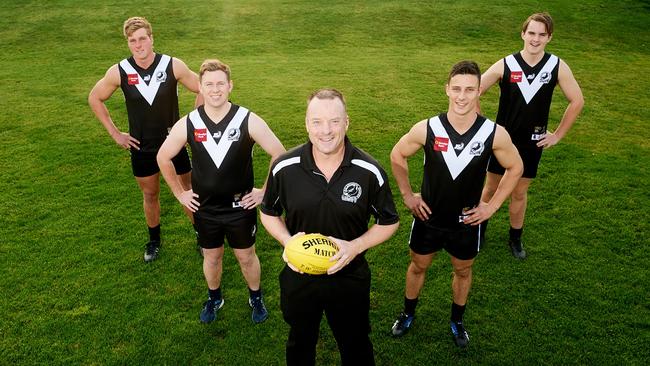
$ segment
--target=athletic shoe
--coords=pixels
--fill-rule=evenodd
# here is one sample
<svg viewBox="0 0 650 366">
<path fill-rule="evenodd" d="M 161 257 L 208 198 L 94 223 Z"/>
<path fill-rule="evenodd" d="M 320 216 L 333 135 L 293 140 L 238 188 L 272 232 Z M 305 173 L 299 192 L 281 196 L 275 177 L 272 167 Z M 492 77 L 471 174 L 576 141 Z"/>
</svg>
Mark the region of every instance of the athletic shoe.
<svg viewBox="0 0 650 366">
<path fill-rule="evenodd" d="M 457 322 L 451 321 L 450 324 L 452 335 L 455 343 L 458 347 L 463 348 L 467 347 L 469 341 L 469 337 L 467 332 L 464 327 L 462 322 Z"/>
<path fill-rule="evenodd" d="M 523 248 L 521 241 L 522 240 L 514 240 L 510 239 L 509 241 L 509 245 L 513 256 L 518 259 L 525 259 L 526 257 L 526 252 Z"/>
<path fill-rule="evenodd" d="M 146 245 L 146 249 L 144 255 L 144 261 L 147 262 L 151 262 L 157 259 L 158 258 L 158 254 L 161 246 L 161 242 L 152 240 L 153 241 L 149 241 Z"/>
<path fill-rule="evenodd" d="M 399 314 L 399 315 L 395 321 L 391 329 L 391 333 L 393 337 L 400 337 L 407 333 L 410 328 L 412 324 L 414 319 L 414 315 L 409 315 L 403 312 Z"/>
<path fill-rule="evenodd" d="M 257 324 L 264 322 L 268 317 L 268 312 L 266 308 L 262 296 L 258 297 L 253 297 L 249 298 L 249 305 L 252 310 L 252 321 Z"/>
<path fill-rule="evenodd" d="M 216 314 L 218 310 L 222 308 L 224 304 L 223 298 L 218 300 L 207 299 L 209 300 L 204 303 L 204 306 L 200 314 L 200 319 L 202 323 L 209 323 L 213 322 L 216 318 Z"/>
</svg>

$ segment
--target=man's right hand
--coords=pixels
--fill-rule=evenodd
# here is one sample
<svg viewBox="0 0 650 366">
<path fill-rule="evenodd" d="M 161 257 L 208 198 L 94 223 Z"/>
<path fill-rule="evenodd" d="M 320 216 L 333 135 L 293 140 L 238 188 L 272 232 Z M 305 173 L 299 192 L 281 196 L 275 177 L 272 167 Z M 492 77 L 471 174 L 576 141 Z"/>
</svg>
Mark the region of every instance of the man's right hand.
<svg viewBox="0 0 650 366">
<path fill-rule="evenodd" d="M 412 213 L 414 215 L 421 220 L 424 221 L 428 220 L 429 216 L 432 212 L 428 206 L 423 200 L 420 193 L 415 193 L 403 197 L 404 204 Z"/>
<path fill-rule="evenodd" d="M 185 207 L 193 213 L 197 211 L 200 205 L 200 203 L 195 199 L 199 197 L 199 195 L 194 193 L 192 189 L 184 191 L 177 197 L 178 201 Z"/>
<path fill-rule="evenodd" d="M 139 147 L 140 142 L 129 134 L 124 132 L 118 132 L 117 134 L 112 136 L 112 137 L 116 143 L 120 146 L 125 149 L 135 148 L 137 150 L 141 149 Z"/>
</svg>

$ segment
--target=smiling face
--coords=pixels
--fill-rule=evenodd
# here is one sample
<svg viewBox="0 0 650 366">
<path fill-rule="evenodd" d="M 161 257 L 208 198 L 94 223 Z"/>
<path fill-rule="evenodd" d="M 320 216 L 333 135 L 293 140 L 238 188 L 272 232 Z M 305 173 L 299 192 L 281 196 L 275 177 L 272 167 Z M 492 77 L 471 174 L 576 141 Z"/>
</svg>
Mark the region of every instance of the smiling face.
<svg viewBox="0 0 650 366">
<path fill-rule="evenodd" d="M 215 71 L 206 71 L 201 75 L 200 88 L 201 95 L 203 96 L 205 105 L 217 109 L 228 103 L 230 93 L 233 86 L 226 73 L 220 69 Z"/>
<path fill-rule="evenodd" d="M 471 74 L 458 74 L 451 77 L 451 78 L 446 86 L 446 93 L 449 98 L 449 106 L 448 113 L 462 117 L 474 112 L 479 98 L 479 76 Z"/>
<path fill-rule="evenodd" d="M 313 145 L 313 153 L 315 157 L 318 153 L 322 156 L 330 156 L 335 155 L 344 151 L 344 142 L 349 123 L 348 117 L 343 103 L 339 98 L 327 99 L 321 99 L 314 97 L 308 104 L 306 116 L 306 127 L 310 140 Z"/>
<path fill-rule="evenodd" d="M 133 56 L 136 61 L 144 61 L 150 59 L 153 55 L 153 36 L 148 34 L 147 30 L 145 28 L 141 28 L 128 35 L 127 40 L 128 46 Z"/>
<path fill-rule="evenodd" d="M 531 20 L 528 24 L 527 28 L 522 32 L 521 36 L 524 43 L 524 51 L 531 55 L 538 55 L 544 53 L 546 45 L 550 42 L 552 35 L 548 31 L 545 24 L 539 21 Z"/>
</svg>

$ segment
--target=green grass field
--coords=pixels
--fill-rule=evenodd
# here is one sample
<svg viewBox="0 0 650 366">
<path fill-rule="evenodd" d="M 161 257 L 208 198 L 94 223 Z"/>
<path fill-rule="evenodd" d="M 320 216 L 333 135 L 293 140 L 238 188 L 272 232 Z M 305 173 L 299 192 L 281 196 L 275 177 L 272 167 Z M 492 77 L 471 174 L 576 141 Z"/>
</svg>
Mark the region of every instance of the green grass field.
<svg viewBox="0 0 650 366">
<path fill-rule="evenodd" d="M 128 153 L 115 146 L 86 103 L 88 92 L 109 66 L 129 55 L 120 27 L 128 16 L 145 15 L 153 24 L 156 50 L 181 58 L 195 71 L 204 59 L 218 57 L 232 66 L 235 88 L 231 100 L 248 107 L 264 118 L 288 148 L 305 141 L 304 112 L 307 93 L 322 87 L 337 87 L 348 97 L 351 139 L 389 168 L 389 149 L 412 124 L 447 109 L 443 86 L 450 66 L 461 59 L 475 59 L 483 69 L 505 55 L 520 49 L 519 25 L 531 12 L 547 10 L 554 16 L 557 31 L 547 49 L 567 61 L 585 93 L 586 107 L 573 129 L 561 143 L 544 154 L 539 176 L 531 187 L 525 235 L 529 259 L 515 262 L 507 247 L 507 210 L 501 209 L 491 222 L 487 246 L 474 265 L 474 282 L 465 319 L 472 340 L 467 352 L 456 350 L 448 333 L 451 269 L 447 255 L 441 254 L 430 270 L 413 331 L 399 341 L 387 335 L 393 320 L 402 308 L 404 275 L 408 262 L 407 232 L 411 221 L 391 180 L 402 223 L 397 235 L 367 254 L 373 273 L 371 320 L 378 365 L 469 364 L 647 364 L 650 360 L 650 259 L 647 253 L 650 216 L 650 148 L 647 118 L 650 114 L 650 3 L 646 1 L 476 1 L 338 1 L 323 3 L 304 1 L 140 1 L 28 1 L 4 0 L 0 20 L 0 140 L 0 364 L 166 364 L 283 365 L 287 328 L 280 313 L 277 275 L 282 267 L 280 246 L 261 229 L 257 244 L 270 319 L 261 325 L 251 324 L 245 285 L 232 252 L 227 252 L 222 286 L 226 302 L 216 322 L 206 326 L 198 320 L 206 288 L 191 226 L 166 186 L 161 192 L 163 244 L 161 259 L 147 266 L 142 259 L 146 233 L 140 193 L 131 174 Z M 337 346 L 327 326 L 323 324 L 317 364 L 338 364 Z M 126 114 L 120 90 L 106 103 L 119 127 L 126 129 Z M 495 87 L 481 101 L 486 116 L 494 118 L 499 93 Z M 557 89 L 549 125 L 556 126 L 567 103 Z M 268 158 L 256 149 L 256 180 L 261 184 L 266 174 Z M 189 112 L 194 95 L 181 89 L 181 112 Z M 420 184 L 421 164 L 417 156 L 411 166 L 413 186 Z"/>
</svg>

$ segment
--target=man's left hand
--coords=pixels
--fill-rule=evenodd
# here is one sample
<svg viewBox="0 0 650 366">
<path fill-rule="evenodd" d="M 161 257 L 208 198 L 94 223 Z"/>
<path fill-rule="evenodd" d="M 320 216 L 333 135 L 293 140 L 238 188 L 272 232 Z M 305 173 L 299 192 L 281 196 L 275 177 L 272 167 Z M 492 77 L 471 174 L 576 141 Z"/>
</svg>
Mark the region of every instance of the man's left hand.
<svg viewBox="0 0 650 366">
<path fill-rule="evenodd" d="M 333 241 L 337 245 L 339 249 L 337 253 L 329 261 L 337 261 L 334 265 L 327 270 L 327 274 L 331 275 L 337 272 L 346 266 L 358 255 L 360 251 L 358 245 L 353 241 L 348 241 L 336 238 L 330 236 L 329 239 Z"/>
<path fill-rule="evenodd" d="M 262 200 L 264 195 L 264 191 L 260 189 L 253 188 L 251 192 L 245 195 L 241 200 L 241 204 L 244 209 L 252 209 L 256 207 L 260 204 Z"/>
</svg>

